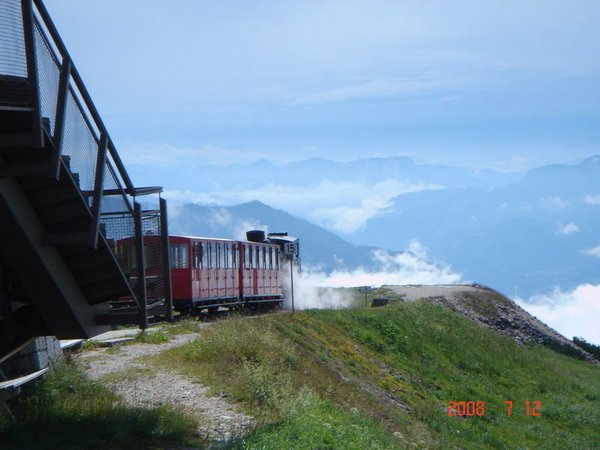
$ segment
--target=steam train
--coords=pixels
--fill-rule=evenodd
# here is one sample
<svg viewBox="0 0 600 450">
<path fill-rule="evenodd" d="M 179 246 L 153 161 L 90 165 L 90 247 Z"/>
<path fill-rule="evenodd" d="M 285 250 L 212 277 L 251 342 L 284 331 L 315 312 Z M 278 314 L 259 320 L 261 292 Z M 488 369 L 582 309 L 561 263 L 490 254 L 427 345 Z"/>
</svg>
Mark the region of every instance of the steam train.
<svg viewBox="0 0 600 450">
<path fill-rule="evenodd" d="M 232 309 L 243 306 L 254 308 L 281 306 L 284 299 L 283 272 L 284 263 L 291 262 L 299 265 L 299 240 L 284 233 L 271 233 L 267 235 L 261 230 L 253 230 L 246 233 L 247 241 L 240 241 L 215 238 L 169 235 L 169 252 L 173 305 L 174 310 L 184 314 L 197 314 L 203 311 L 214 312 L 221 307 Z M 144 236 L 146 283 L 149 298 L 160 297 L 160 256 L 155 256 L 160 250 L 159 236 Z M 135 248 L 133 239 L 124 239 L 118 242 L 117 253 L 127 260 L 135 261 Z M 135 285 L 137 273 L 135 267 L 129 274 Z"/>
</svg>

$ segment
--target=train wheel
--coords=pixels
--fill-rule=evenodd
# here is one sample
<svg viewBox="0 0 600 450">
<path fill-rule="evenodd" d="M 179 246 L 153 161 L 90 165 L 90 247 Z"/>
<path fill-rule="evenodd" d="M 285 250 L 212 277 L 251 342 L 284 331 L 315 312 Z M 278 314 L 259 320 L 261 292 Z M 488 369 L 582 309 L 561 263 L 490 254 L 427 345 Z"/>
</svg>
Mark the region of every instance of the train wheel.
<svg viewBox="0 0 600 450">
<path fill-rule="evenodd" d="M 208 307 L 208 312 L 209 314 L 213 314 L 217 312 L 219 308 L 218 306 L 212 306 Z"/>
</svg>

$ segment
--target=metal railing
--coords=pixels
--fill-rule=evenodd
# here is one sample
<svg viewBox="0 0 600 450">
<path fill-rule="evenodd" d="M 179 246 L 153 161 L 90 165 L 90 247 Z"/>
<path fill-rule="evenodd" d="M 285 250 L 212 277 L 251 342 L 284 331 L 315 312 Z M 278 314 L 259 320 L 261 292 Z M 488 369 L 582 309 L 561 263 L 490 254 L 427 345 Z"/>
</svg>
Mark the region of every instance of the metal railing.
<svg viewBox="0 0 600 450">
<path fill-rule="evenodd" d="M 91 217 L 87 242 L 90 247 L 97 248 L 99 239 L 105 240 L 111 250 L 125 277 L 129 277 L 128 268 L 116 250 L 115 242 L 121 239 L 135 237 L 139 248 L 138 257 L 143 259 L 143 221 L 141 208 L 135 201 L 137 195 L 160 192 L 160 188 L 135 189 L 110 136 L 62 40 L 41 0 L 1 0 L 0 6 L 0 89 L 2 80 L 13 82 L 20 80 L 30 89 L 28 106 L 33 112 L 32 134 L 34 147 L 47 146 L 49 140 L 53 149 L 50 165 L 49 176 L 58 181 L 62 168 L 66 168 L 84 199 Z M 139 308 L 145 310 L 145 292 L 139 292 L 134 297 Z"/>
</svg>

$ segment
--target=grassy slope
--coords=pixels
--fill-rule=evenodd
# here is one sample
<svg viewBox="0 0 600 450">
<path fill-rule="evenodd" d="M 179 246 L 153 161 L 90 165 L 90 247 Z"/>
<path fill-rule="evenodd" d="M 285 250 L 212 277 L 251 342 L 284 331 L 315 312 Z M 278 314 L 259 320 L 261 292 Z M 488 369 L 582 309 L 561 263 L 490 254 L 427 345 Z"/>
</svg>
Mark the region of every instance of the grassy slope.
<svg viewBox="0 0 600 450">
<path fill-rule="evenodd" d="M 232 446 L 248 448 L 387 448 L 398 447 L 457 448 L 600 448 L 600 368 L 544 349 L 519 346 L 509 339 L 494 334 L 443 308 L 423 302 L 393 304 L 383 308 L 330 311 L 310 311 L 222 321 L 202 331 L 203 339 L 165 353 L 157 358 L 156 362 L 198 377 L 213 386 L 215 392 L 227 391 L 265 424 L 246 439 L 235 442 Z M 485 417 L 447 417 L 447 404 L 452 401 L 486 401 Z M 526 417 L 524 403 L 529 400 L 542 402 L 541 417 Z M 514 400 L 513 416 L 507 417 L 504 400 Z M 410 414 L 403 411 L 403 403 L 410 407 Z"/>
</svg>

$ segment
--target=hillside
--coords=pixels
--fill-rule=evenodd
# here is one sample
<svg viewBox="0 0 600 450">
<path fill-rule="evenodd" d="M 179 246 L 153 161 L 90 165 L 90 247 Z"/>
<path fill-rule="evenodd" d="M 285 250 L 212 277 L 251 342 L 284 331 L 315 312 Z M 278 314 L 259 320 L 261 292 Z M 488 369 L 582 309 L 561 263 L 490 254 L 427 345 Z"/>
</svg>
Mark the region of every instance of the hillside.
<svg viewBox="0 0 600 450">
<path fill-rule="evenodd" d="M 373 247 L 353 245 L 323 228 L 283 211 L 266 205 L 258 201 L 254 201 L 238 205 L 226 207 L 217 207 L 186 204 L 173 207 L 170 213 L 170 233 L 177 234 L 244 239 L 246 230 L 259 228 L 272 232 L 284 231 L 300 238 L 301 246 L 301 257 L 304 264 L 327 271 L 331 271 L 337 268 L 354 268 L 365 264 L 369 265 L 372 258 Z"/>
<path fill-rule="evenodd" d="M 49 441 L 63 448 L 94 448 L 101 441 L 104 449 L 138 441 L 133 447 L 201 448 L 210 442 L 229 448 L 352 448 L 440 448 L 492 449 L 497 448 L 597 448 L 600 441 L 600 367 L 531 343 L 521 344 L 437 303 L 448 302 L 478 314 L 480 318 L 492 318 L 497 310 L 510 323 L 516 310 L 491 290 L 464 286 L 444 295 L 431 291 L 430 300 L 396 301 L 380 308 L 360 307 L 342 310 L 318 310 L 229 318 L 199 328 L 195 322 L 166 326 L 159 332 L 123 349 L 86 350 L 76 359 L 89 368 L 101 368 L 105 374 L 97 380 L 125 399 L 126 404 L 110 410 L 115 394 L 103 394 L 107 400 L 97 401 L 79 391 L 89 383 L 70 372 L 58 371 L 27 401 L 11 405 L 19 420 L 15 429 L 8 428 L 0 438 L 3 448 L 44 448 Z M 387 287 L 372 294 L 412 300 L 421 295 L 408 295 L 421 287 Z M 237 427 L 239 435 L 218 441 L 219 434 L 193 433 L 193 421 L 198 431 Z M 74 440 L 67 430 L 79 423 L 88 424 L 86 434 Z M 145 407 L 145 428 L 139 428 L 139 408 Z M 473 402 L 467 416 L 459 402 Z M 154 346 L 151 354 L 133 350 Z M 107 375 L 109 360 L 116 367 Z M 214 405 L 221 405 L 222 412 L 214 411 Z M 91 427 L 100 420 L 104 427 Z"/>
<path fill-rule="evenodd" d="M 490 288 L 474 284 L 463 285 L 425 286 L 420 285 L 402 286 L 382 286 L 381 292 L 387 292 L 392 298 L 399 297 L 404 301 L 413 301 L 421 299 L 450 309 L 468 319 L 497 333 L 508 337 L 521 344 L 534 344 L 546 346 L 564 354 L 584 359 L 595 364 L 600 364 L 592 355 L 584 351 L 570 340 L 542 322 L 505 296 Z"/>
</svg>

